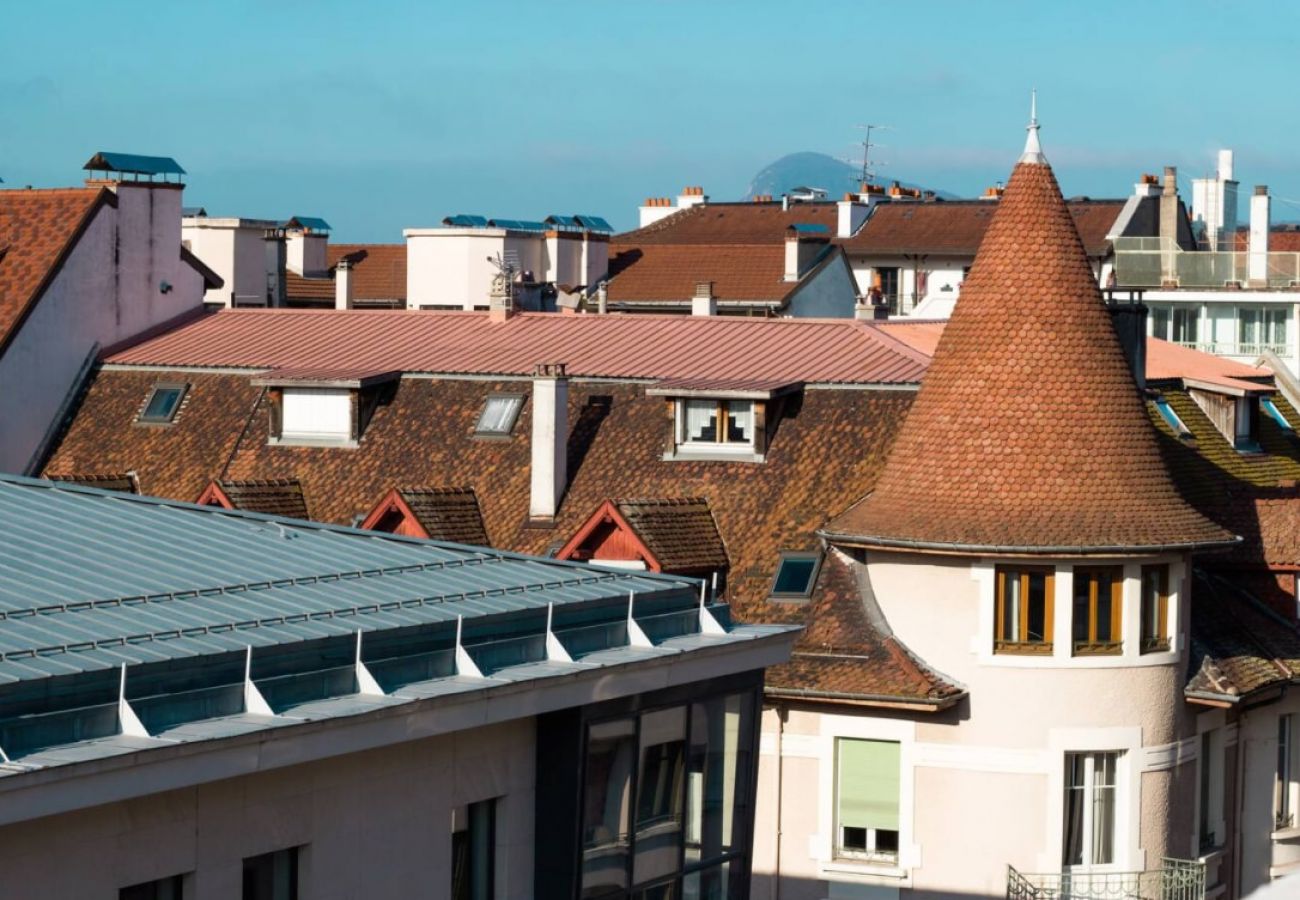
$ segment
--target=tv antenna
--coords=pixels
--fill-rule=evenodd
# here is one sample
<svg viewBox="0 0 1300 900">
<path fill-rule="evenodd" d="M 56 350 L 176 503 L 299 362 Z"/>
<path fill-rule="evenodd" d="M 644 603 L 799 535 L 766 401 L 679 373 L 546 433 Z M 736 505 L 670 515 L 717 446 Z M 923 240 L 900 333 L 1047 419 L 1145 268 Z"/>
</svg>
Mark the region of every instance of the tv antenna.
<svg viewBox="0 0 1300 900">
<path fill-rule="evenodd" d="M 862 161 L 860 174 L 857 178 L 860 184 L 869 184 L 876 175 L 870 155 L 871 150 L 879 146 L 871 141 L 873 131 L 892 130 L 892 126 L 880 124 L 866 124 L 856 126 L 865 131 L 864 137 L 861 144 L 862 152 Z M 886 162 L 876 160 L 874 166 L 887 165 Z"/>
</svg>

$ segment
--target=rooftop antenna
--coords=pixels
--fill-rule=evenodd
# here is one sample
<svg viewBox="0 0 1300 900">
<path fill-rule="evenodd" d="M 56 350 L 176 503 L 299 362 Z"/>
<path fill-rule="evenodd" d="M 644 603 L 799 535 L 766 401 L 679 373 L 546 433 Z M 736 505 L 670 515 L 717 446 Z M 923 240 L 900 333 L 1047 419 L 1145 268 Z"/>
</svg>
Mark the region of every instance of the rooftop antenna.
<svg viewBox="0 0 1300 900">
<path fill-rule="evenodd" d="M 861 184 L 869 184 L 876 175 L 875 171 L 870 160 L 870 151 L 878 145 L 871 141 L 872 131 L 891 130 L 892 126 L 880 124 L 868 124 L 856 126 L 866 131 L 861 145 L 862 149 L 862 159 L 861 170 L 857 180 Z M 875 166 L 888 164 L 877 160 Z"/>
</svg>

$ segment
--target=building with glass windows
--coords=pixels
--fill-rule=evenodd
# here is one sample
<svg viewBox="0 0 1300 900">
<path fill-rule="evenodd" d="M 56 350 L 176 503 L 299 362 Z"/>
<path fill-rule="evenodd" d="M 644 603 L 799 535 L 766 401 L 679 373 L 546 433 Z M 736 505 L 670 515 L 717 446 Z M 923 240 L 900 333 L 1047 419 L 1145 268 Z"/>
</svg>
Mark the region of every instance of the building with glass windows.
<svg viewBox="0 0 1300 900">
<path fill-rule="evenodd" d="M 797 627 L 737 624 L 701 581 L 681 576 L 624 571 L 12 476 L 0 476 L 0 621 L 0 897 L 58 896 L 134 900 L 286 900 L 353 896 L 504 897 L 741 897 L 749 887 L 762 669 L 787 658 Z"/>
</svg>

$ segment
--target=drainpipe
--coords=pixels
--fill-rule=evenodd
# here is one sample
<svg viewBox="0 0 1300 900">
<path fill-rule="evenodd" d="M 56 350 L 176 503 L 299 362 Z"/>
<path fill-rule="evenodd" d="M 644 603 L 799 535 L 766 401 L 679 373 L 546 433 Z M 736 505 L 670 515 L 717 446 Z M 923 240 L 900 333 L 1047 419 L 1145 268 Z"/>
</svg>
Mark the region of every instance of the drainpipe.
<svg viewBox="0 0 1300 900">
<path fill-rule="evenodd" d="M 783 745 L 784 727 L 788 709 L 779 703 L 776 707 L 778 719 L 778 727 L 776 744 L 777 766 L 775 823 L 773 900 L 780 900 L 782 875 L 781 868 L 782 814 L 783 782 Z"/>
<path fill-rule="evenodd" d="M 1248 715 L 1243 711 L 1237 718 L 1237 756 L 1235 769 L 1236 791 L 1235 803 L 1236 809 L 1234 826 L 1232 863 L 1233 897 L 1241 897 L 1242 871 L 1242 862 L 1241 858 L 1244 802 L 1244 767 L 1246 754 L 1244 722 Z M 1272 849 L 1270 845 L 1270 861 Z"/>
</svg>

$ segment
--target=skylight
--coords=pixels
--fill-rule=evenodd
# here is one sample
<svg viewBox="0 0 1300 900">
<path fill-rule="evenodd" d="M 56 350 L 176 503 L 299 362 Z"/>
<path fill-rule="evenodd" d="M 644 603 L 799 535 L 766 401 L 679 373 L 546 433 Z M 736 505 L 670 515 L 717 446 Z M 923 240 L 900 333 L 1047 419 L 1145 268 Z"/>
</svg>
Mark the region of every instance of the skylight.
<svg viewBox="0 0 1300 900">
<path fill-rule="evenodd" d="M 785 551 L 781 555 L 770 592 L 770 597 L 774 599 L 806 599 L 811 595 L 821 561 L 821 555 L 817 553 L 800 553 Z"/>
<path fill-rule="evenodd" d="M 523 394 L 494 394 L 487 398 L 480 414 L 476 428 L 477 435 L 507 436 L 511 434 L 524 400 Z"/>
<path fill-rule="evenodd" d="M 1288 421 L 1276 405 L 1271 398 L 1265 397 L 1260 399 L 1261 408 L 1285 431 L 1290 432 L 1294 432 L 1294 428 Z"/>
<path fill-rule="evenodd" d="M 1162 398 L 1155 401 L 1156 406 L 1159 413 L 1180 438 L 1184 438 L 1191 437 L 1191 433 L 1176 412 L 1171 408 L 1166 400 Z"/>
<path fill-rule="evenodd" d="M 155 424 L 170 424 L 174 419 L 188 385 L 180 384 L 159 384 L 154 387 L 139 417 L 138 421 L 142 423 Z"/>
</svg>

